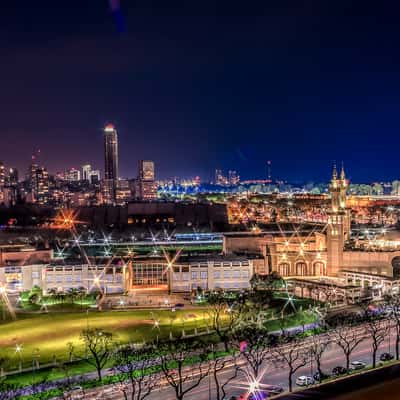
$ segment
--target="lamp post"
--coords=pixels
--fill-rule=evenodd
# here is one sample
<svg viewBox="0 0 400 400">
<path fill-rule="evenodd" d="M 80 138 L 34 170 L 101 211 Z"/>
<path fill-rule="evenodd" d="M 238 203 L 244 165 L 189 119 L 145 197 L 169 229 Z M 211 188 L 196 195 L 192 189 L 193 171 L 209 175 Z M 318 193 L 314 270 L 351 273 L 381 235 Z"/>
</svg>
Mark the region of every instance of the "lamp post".
<svg viewBox="0 0 400 400">
<path fill-rule="evenodd" d="M 19 371 L 23 370 L 22 369 L 22 357 L 21 355 L 23 348 L 22 344 L 16 344 L 15 349 L 16 354 L 18 354 L 19 362 Z"/>
</svg>

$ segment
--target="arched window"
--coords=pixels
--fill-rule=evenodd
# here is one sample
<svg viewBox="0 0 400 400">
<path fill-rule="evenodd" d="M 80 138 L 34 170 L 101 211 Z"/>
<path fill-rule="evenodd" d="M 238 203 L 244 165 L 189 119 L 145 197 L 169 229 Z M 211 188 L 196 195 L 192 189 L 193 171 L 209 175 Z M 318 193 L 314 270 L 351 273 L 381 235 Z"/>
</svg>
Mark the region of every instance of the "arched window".
<svg viewBox="0 0 400 400">
<path fill-rule="evenodd" d="M 280 263 L 278 266 L 278 271 L 280 275 L 280 276 L 284 277 L 285 276 L 289 276 L 290 274 L 290 264 L 288 263 Z"/>
<path fill-rule="evenodd" d="M 307 266 L 305 262 L 303 261 L 296 263 L 296 275 L 301 276 L 306 275 L 307 271 Z"/>
<path fill-rule="evenodd" d="M 326 266 L 324 262 L 318 261 L 313 264 L 313 275 L 316 276 L 325 276 L 326 274 Z"/>
</svg>

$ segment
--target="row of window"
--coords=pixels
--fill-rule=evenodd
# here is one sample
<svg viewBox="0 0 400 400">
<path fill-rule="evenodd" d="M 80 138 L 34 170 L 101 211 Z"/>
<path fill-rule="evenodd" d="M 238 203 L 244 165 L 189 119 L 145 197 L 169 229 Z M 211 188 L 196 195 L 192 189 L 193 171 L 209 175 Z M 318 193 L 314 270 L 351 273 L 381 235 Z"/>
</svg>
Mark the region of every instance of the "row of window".
<svg viewBox="0 0 400 400">
<path fill-rule="evenodd" d="M 60 283 L 64 281 L 67 282 L 71 282 L 73 281 L 78 282 L 82 282 L 82 277 L 79 275 L 55 275 L 57 276 L 48 275 L 46 279 L 47 283 L 54 282 L 58 282 Z M 108 275 L 101 277 L 101 281 L 110 282 L 122 283 L 122 276 L 120 275 L 115 276 L 115 280 L 113 276 L 106 276 Z M 88 281 L 92 281 L 94 280 L 93 276 L 92 278 L 88 279 Z"/>
<path fill-rule="evenodd" d="M 225 281 L 221 282 L 215 282 L 214 287 L 214 288 L 233 289 L 244 289 L 248 287 L 248 283 L 246 282 L 228 282 Z M 206 283 L 202 282 L 200 283 L 196 283 L 188 284 L 186 283 L 174 284 L 173 289 L 176 290 L 188 291 L 191 289 L 197 289 L 195 288 L 200 287 L 203 289 L 209 289 Z"/>
<path fill-rule="evenodd" d="M 232 271 L 228 270 L 222 271 L 214 271 L 213 275 L 214 279 L 220 279 L 222 278 L 227 279 L 234 278 L 238 279 L 243 278 L 249 278 L 249 271 L 247 270 L 243 271 L 237 270 Z M 194 280 L 200 279 L 203 280 L 208 280 L 208 271 L 191 271 L 191 279 Z M 182 274 L 176 273 L 173 274 L 173 280 L 176 281 L 182 280 L 183 281 L 188 281 L 190 277 L 189 273 L 185 272 L 180 273 Z"/>
<path fill-rule="evenodd" d="M 215 262 L 210 264 L 214 266 L 215 267 L 232 267 L 249 266 L 249 262 L 247 261 L 241 261 L 243 262 L 238 261 L 234 261 L 232 262 Z M 203 263 L 195 264 L 194 264 L 189 265 L 193 268 L 199 267 L 208 268 L 208 265 L 210 265 L 206 262 L 201 262 Z"/>
</svg>

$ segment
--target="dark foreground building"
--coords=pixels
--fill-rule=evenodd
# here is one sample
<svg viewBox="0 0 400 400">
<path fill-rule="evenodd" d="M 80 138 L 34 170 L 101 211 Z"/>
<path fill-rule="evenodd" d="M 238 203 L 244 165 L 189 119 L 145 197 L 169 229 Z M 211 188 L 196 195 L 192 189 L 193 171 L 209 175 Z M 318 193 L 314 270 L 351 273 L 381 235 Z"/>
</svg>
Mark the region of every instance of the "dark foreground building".
<svg viewBox="0 0 400 400">
<path fill-rule="evenodd" d="M 164 202 L 132 202 L 126 206 L 114 207 L 110 206 L 90 207 L 79 207 L 77 219 L 95 228 L 135 228 L 151 226 L 155 227 L 169 225 L 167 226 L 182 228 L 202 228 L 213 231 L 222 231 L 228 229 L 228 219 L 226 206 L 222 204 L 208 204 L 186 203 Z"/>
</svg>

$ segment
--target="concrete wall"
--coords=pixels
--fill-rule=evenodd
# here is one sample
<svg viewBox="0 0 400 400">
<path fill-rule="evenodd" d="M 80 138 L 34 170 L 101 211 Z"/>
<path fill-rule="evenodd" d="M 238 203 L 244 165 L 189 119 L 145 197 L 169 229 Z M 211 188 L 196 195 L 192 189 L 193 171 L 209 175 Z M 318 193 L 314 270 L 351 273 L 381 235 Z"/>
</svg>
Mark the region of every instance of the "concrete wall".
<svg viewBox="0 0 400 400">
<path fill-rule="evenodd" d="M 343 251 L 343 269 L 353 270 L 362 272 L 392 276 L 393 276 L 393 271 L 391 263 L 393 258 L 400 255 L 400 252 L 377 252 L 355 251 Z"/>
</svg>

